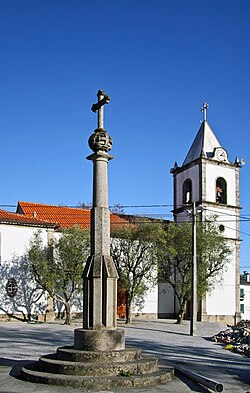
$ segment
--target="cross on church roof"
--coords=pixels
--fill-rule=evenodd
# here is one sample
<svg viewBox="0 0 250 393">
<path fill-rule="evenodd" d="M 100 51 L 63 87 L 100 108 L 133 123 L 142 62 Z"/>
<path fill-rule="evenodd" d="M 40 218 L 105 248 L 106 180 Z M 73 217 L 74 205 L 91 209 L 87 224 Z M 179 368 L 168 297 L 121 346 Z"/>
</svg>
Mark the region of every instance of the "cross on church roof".
<svg viewBox="0 0 250 393">
<path fill-rule="evenodd" d="M 207 117 L 207 112 L 206 114 L 208 107 L 209 109 L 209 105 L 205 102 L 204 102 L 201 110 L 203 113 L 204 117 L 204 121 L 206 121 Z"/>
</svg>

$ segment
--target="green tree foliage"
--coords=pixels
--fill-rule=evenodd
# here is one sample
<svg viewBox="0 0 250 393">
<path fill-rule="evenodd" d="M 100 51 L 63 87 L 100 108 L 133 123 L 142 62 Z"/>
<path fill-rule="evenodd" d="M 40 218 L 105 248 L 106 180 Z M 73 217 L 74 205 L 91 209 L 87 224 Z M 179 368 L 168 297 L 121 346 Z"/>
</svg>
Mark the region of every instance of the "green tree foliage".
<svg viewBox="0 0 250 393">
<path fill-rule="evenodd" d="M 187 301 L 191 299 L 192 251 L 192 223 L 187 222 L 180 224 L 170 224 L 168 228 L 165 232 L 165 237 L 158 249 L 158 264 L 160 280 L 170 284 L 179 302 L 180 307 L 177 319 L 177 324 L 182 322 L 186 308 Z M 200 222 L 197 225 L 197 296 L 200 300 L 204 294 L 212 290 L 214 286 L 215 280 L 219 280 L 227 267 L 231 250 L 226 239 L 219 233 L 213 219 L 212 221 Z"/>
<path fill-rule="evenodd" d="M 131 306 L 136 301 L 141 302 L 145 293 L 157 279 L 157 242 L 162 230 L 160 225 L 153 223 L 137 223 L 137 224 L 114 228 L 111 233 L 111 254 L 115 263 L 119 275 L 118 288 L 126 289 L 126 323 L 131 323 Z"/>
<path fill-rule="evenodd" d="M 82 230 L 78 225 L 68 229 L 64 229 L 58 240 L 51 240 L 48 244 L 44 245 L 42 241 L 40 231 L 36 233 L 30 243 L 28 251 L 28 259 L 30 268 L 36 281 L 40 286 L 44 290 L 55 300 L 62 303 L 65 308 L 66 318 L 65 323 L 70 325 L 71 317 L 71 304 L 74 297 L 82 288 L 82 273 L 85 262 L 90 253 L 89 240 L 90 238 L 88 230 Z"/>
</svg>

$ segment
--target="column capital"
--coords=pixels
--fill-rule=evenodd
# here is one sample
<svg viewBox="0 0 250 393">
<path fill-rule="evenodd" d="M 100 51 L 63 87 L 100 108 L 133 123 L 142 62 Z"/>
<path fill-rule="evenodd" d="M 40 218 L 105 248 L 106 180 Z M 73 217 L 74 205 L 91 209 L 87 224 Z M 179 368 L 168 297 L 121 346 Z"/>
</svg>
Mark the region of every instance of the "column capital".
<svg viewBox="0 0 250 393">
<path fill-rule="evenodd" d="M 103 151 L 100 151 L 96 152 L 86 157 L 86 159 L 93 161 L 101 160 L 106 161 L 108 161 L 114 158 L 114 156 L 107 153 Z"/>
</svg>

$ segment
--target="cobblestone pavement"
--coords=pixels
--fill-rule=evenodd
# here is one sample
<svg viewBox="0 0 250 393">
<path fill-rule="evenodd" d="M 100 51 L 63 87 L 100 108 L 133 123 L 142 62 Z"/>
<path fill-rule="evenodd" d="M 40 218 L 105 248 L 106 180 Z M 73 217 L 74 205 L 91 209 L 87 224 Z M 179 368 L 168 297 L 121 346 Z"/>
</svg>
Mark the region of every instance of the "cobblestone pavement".
<svg viewBox="0 0 250 393">
<path fill-rule="evenodd" d="M 153 321 L 137 321 L 128 326 L 120 325 L 125 329 L 127 345 L 140 347 L 146 353 L 158 356 L 160 363 L 180 366 L 222 383 L 226 393 L 250 393 L 250 358 L 224 350 L 223 345 L 208 340 L 211 336 L 226 328 L 224 324 L 214 323 L 197 323 L 197 335 L 192 338 L 189 334 L 189 321 L 181 325 L 176 325 L 173 320 L 157 320 Z M 81 326 L 81 322 L 76 322 L 71 326 L 67 326 L 60 323 L 29 324 L 20 322 L 0 322 L 0 393 L 56 393 L 62 391 L 61 387 L 33 384 L 19 380 L 15 377 L 22 365 L 38 360 L 39 356 L 55 352 L 58 346 L 73 345 L 73 330 L 77 327 Z M 119 389 L 120 393 L 143 393 L 150 392 L 179 393 L 194 392 L 203 393 L 211 391 L 181 375 L 177 374 L 172 381 L 165 384 L 152 387 L 132 389 Z M 80 389 L 63 388 L 64 393 L 80 393 Z"/>
</svg>

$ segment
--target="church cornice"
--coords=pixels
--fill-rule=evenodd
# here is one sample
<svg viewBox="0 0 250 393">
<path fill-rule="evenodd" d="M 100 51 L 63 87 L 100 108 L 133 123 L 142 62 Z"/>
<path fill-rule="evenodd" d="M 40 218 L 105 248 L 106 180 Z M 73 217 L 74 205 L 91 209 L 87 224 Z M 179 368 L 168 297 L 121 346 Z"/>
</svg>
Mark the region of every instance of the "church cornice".
<svg viewBox="0 0 250 393">
<path fill-rule="evenodd" d="M 240 210 L 243 208 L 239 206 L 225 204 L 207 201 L 208 200 L 199 200 L 201 201 L 197 201 L 196 204 L 197 206 L 201 205 L 204 209 L 207 207 L 212 207 L 217 209 L 226 210 L 230 209 L 233 210 L 238 210 L 240 213 Z M 182 206 L 181 206 L 172 210 L 173 215 L 177 215 L 186 211 L 189 209 L 191 209 L 191 205 L 184 205 Z"/>
<path fill-rule="evenodd" d="M 170 169 L 170 174 L 171 172 L 174 176 L 175 175 L 184 171 L 196 165 L 201 163 L 201 158 L 199 158 L 183 166 L 179 167 L 178 165 Z"/>
<path fill-rule="evenodd" d="M 207 158 L 203 156 L 204 157 L 200 157 L 193 161 L 187 164 L 180 167 L 177 164 L 176 166 L 170 169 L 170 174 L 171 172 L 174 176 L 186 170 L 195 166 L 196 165 L 204 164 L 207 165 L 207 164 L 216 166 L 232 168 L 239 171 L 240 170 L 240 166 L 236 164 L 234 164 L 230 162 L 224 162 L 218 161 L 213 158 Z"/>
<path fill-rule="evenodd" d="M 221 203 L 213 202 L 205 200 L 201 201 L 202 206 L 211 206 L 217 208 L 219 208 L 223 210 L 224 208 L 225 210 L 232 209 L 241 210 L 242 208 L 242 207 L 234 205 L 225 204 Z"/>
</svg>

